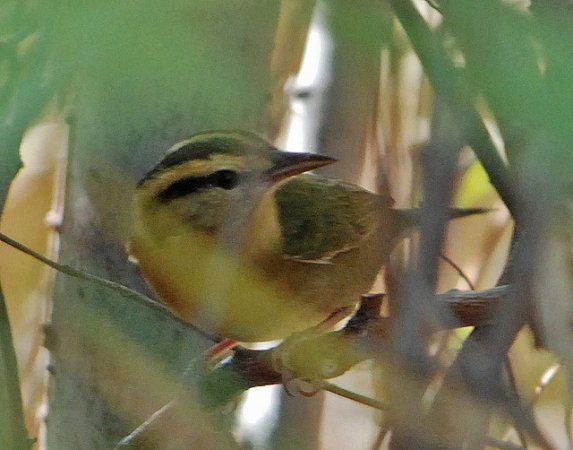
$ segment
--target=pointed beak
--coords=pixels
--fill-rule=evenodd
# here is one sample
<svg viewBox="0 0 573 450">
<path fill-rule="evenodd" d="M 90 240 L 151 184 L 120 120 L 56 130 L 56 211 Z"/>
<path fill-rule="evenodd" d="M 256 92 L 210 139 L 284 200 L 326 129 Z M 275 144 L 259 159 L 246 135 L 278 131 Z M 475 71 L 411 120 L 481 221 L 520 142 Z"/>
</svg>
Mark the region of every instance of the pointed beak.
<svg viewBox="0 0 573 450">
<path fill-rule="evenodd" d="M 322 167 L 336 162 L 336 159 L 323 155 L 311 153 L 300 153 L 286 152 L 278 150 L 272 150 L 271 155 L 272 167 L 268 169 L 265 174 L 271 182 L 277 182 L 289 177 Z"/>
</svg>

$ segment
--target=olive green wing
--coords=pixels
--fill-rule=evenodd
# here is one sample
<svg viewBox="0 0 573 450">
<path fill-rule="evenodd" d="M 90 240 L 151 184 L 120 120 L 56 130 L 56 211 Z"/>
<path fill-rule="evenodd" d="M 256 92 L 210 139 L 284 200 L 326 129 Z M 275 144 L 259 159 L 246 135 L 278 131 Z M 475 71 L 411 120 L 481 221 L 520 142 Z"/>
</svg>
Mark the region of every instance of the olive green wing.
<svg viewBox="0 0 573 450">
<path fill-rule="evenodd" d="M 275 196 L 279 222 L 282 230 L 282 249 L 285 257 L 302 261 L 317 263 L 329 263 L 332 257 L 355 248 L 377 229 L 376 209 L 387 205 L 385 199 L 354 185 L 309 174 L 304 174 L 290 179 L 278 188 Z"/>
</svg>

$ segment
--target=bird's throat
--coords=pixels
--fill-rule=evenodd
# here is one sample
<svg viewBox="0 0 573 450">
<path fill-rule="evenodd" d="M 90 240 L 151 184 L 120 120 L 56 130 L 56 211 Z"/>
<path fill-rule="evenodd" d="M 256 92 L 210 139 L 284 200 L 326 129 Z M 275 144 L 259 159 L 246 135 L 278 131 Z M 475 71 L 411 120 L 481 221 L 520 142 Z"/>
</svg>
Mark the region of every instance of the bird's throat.
<svg viewBox="0 0 573 450">
<path fill-rule="evenodd" d="M 258 265 L 266 260 L 279 257 L 281 256 L 282 238 L 274 195 L 274 189 L 273 189 L 262 194 L 260 199 L 253 208 L 248 218 L 248 222 L 245 228 L 242 241 L 241 252 L 245 259 L 251 263 Z"/>
</svg>

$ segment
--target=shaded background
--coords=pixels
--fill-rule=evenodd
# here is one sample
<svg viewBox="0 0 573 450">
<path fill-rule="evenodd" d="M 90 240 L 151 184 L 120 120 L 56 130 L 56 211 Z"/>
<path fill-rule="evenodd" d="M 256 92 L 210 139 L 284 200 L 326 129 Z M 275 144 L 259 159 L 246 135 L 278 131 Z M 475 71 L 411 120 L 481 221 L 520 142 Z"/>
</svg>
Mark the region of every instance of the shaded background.
<svg viewBox="0 0 573 450">
<path fill-rule="evenodd" d="M 397 207 L 428 205 L 419 236 L 398 247 L 376 289 L 390 293 L 386 313 L 392 318 L 393 355 L 363 363 L 336 382 L 388 404 L 385 414 L 330 394 L 290 399 L 279 389 L 258 396 L 268 399 L 268 419 L 256 421 L 248 406 L 213 412 L 202 409 L 200 394 L 181 385 L 181 373 L 212 344 L 194 330 L 90 283 L 55 274 L 15 251 L 1 247 L 1 275 L 19 367 L 23 413 L 29 436 L 39 437 L 38 449 L 109 449 L 173 398 L 181 399 L 178 411 L 150 431 L 138 448 L 438 448 L 480 448 L 485 444 L 565 448 L 570 428 L 566 368 L 571 362 L 571 146 L 572 89 L 571 4 L 565 1 L 506 2 L 491 0 L 393 1 L 186 1 L 62 2 L 18 0 L 1 4 L 0 81 L 0 175 L 4 194 L 23 160 L 24 168 L 13 183 L 2 219 L 2 231 L 63 263 L 148 292 L 123 250 L 131 219 L 131 196 L 136 182 L 174 142 L 205 129 L 238 128 L 255 131 L 287 149 L 321 151 L 340 160 L 323 172 L 392 195 Z M 512 284 L 514 293 L 499 309 L 494 325 L 441 332 L 433 292 L 451 288 L 484 289 L 497 284 Z M 17 382 L 6 321 L 0 323 L 2 404 L 11 404 L 0 416 L 1 448 L 29 448 L 19 416 Z M 487 215 L 450 224 L 445 235 L 439 208 L 450 204 L 496 208 Z M 443 252 L 460 267 L 473 286 L 437 256 Z M 251 397 L 251 409 L 260 412 L 263 407 Z"/>
</svg>

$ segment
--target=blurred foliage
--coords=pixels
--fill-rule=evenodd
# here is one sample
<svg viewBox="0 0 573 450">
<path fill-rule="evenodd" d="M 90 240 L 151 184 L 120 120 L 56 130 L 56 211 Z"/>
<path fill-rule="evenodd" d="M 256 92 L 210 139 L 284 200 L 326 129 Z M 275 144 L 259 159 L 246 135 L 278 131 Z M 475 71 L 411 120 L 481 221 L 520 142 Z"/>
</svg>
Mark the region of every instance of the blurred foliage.
<svg viewBox="0 0 573 450">
<path fill-rule="evenodd" d="M 211 128 L 242 128 L 262 132 L 280 127 L 267 121 L 272 84 L 270 66 L 279 5 L 275 0 L 231 2 L 220 0 L 108 1 L 4 0 L 0 6 L 0 206 L 20 162 L 17 149 L 25 131 L 42 116 L 69 116 L 72 128 L 67 214 L 61 255 L 65 261 L 145 290 L 126 262 L 121 245 L 130 221 L 128 206 L 134 182 L 173 141 L 199 130 Z M 571 342 L 573 255 L 570 206 L 573 183 L 573 44 L 572 35 L 573 13 L 567 2 L 534 0 L 528 9 L 498 0 L 443 0 L 432 2 L 432 14 L 418 2 L 395 0 L 382 5 L 370 1 L 364 8 L 336 0 L 333 34 L 345 54 L 336 60 L 335 89 L 330 94 L 336 107 L 323 133 L 332 137 L 344 158 L 357 143 L 355 172 L 372 160 L 360 152 L 372 142 L 374 124 L 384 130 L 390 170 L 401 168 L 407 158 L 416 158 L 414 128 L 403 126 L 404 91 L 412 85 L 397 82 L 413 66 L 402 65 L 411 49 L 391 21 L 400 22 L 437 96 L 444 100 L 466 144 L 470 145 L 480 161 L 470 162 L 453 197 L 465 207 L 481 200 L 488 205 L 500 205 L 486 181 L 490 180 L 517 220 L 517 230 L 525 236 L 511 280 L 520 285 L 520 300 L 508 314 L 532 321 L 537 342 L 546 345 L 569 366 L 573 361 Z M 173 379 L 206 345 L 182 325 L 160 318 L 101 292 L 67 280 L 59 280 L 50 346 L 54 354 L 53 417 L 50 437 L 53 448 L 105 448 L 143 420 L 172 396 L 183 395 Z M 469 258 L 464 267 L 483 285 L 494 283 L 503 266 L 509 234 L 492 213 L 490 233 L 467 245 L 463 240 L 470 227 L 451 232 L 447 250 Z M 524 321 L 501 329 L 496 351 L 505 356 Z M 482 122 L 484 115 L 497 124 L 509 163 L 505 162 Z M 521 393 L 530 388 L 542 369 L 517 373 Z M 408 113 L 418 119 L 431 101 L 429 91 L 419 88 L 419 104 Z M 304 25 L 297 30 L 297 59 L 310 5 L 304 5 Z M 392 54 L 385 60 L 392 68 L 378 67 L 380 46 Z M 141 406 L 138 391 L 162 395 Z M 3 373 L 14 372 L 14 362 L 3 352 Z M 390 72 L 388 84 L 378 89 L 379 70 Z M 178 415 L 208 421 L 192 408 Z M 285 52 L 288 31 L 282 30 L 281 52 Z M 518 354 L 516 368 L 527 366 L 527 359 Z M 554 363 L 553 358 L 543 355 L 539 367 Z M 1 337 L 4 351 L 11 349 L 7 335 Z M 155 376 L 137 380 L 151 366 Z M 389 95 L 374 105 L 373 98 L 381 92 Z M 79 417 L 82 410 L 98 411 L 90 417 Z M 456 355 L 444 351 L 442 357 L 450 362 Z M 142 407 L 136 412 L 126 411 L 131 403 Z M 410 133 L 407 139 L 393 138 L 401 133 Z M 523 335 L 515 347 L 525 348 Z M 230 445 L 225 434 L 219 445 Z M 530 427 L 529 434 L 543 443 Z"/>
<path fill-rule="evenodd" d="M 6 2 L 0 17 L 3 32 L 0 47 L 0 152 L 2 163 L 0 167 L 0 210 L 3 209 L 10 184 L 20 166 L 20 159 L 17 151 L 21 139 L 26 129 L 37 116 L 47 100 L 47 96 L 38 85 L 37 74 L 32 75 L 28 69 L 38 69 L 31 60 L 35 58 L 24 48 L 27 35 L 22 26 L 22 12 L 23 2 Z M 0 402 L 5 405 L 0 416 L 0 444 L 1 448 L 30 449 L 33 443 L 27 439 L 22 409 L 16 358 L 4 296 L 0 294 Z"/>
</svg>

